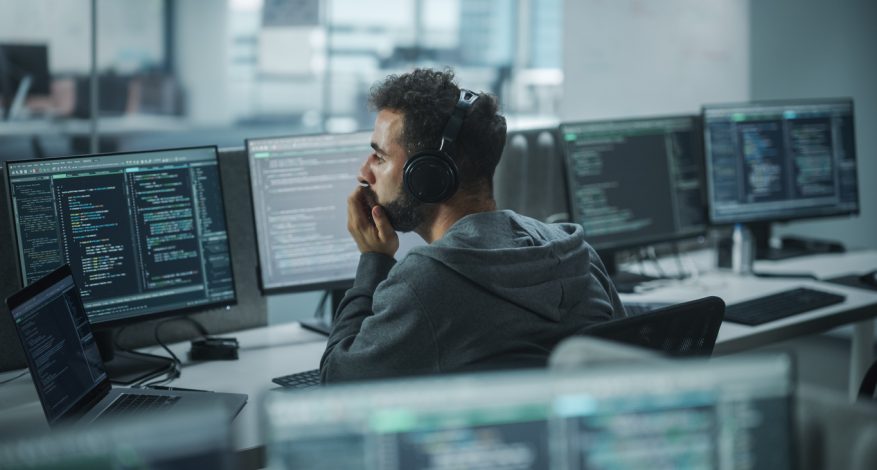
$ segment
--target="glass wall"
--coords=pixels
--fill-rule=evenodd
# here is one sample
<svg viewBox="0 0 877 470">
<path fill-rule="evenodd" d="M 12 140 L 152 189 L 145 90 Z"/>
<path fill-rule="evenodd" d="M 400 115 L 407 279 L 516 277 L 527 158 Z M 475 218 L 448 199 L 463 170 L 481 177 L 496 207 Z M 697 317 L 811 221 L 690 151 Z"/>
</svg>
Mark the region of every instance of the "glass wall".
<svg viewBox="0 0 877 470">
<path fill-rule="evenodd" d="M 99 151 L 109 151 L 209 144 L 240 146 L 246 137 L 370 129 L 373 117 L 365 105 L 370 86 L 388 74 L 404 72 L 418 66 L 454 68 L 462 85 L 499 94 L 506 115 L 555 116 L 558 110 L 561 72 L 561 0 L 29 0 L 0 0 L 0 87 L 3 119 L 0 123 L 0 160 L 92 152 L 92 101 L 97 103 L 96 143 Z M 96 9 L 96 94 L 92 94 L 91 71 L 92 6 Z"/>
</svg>

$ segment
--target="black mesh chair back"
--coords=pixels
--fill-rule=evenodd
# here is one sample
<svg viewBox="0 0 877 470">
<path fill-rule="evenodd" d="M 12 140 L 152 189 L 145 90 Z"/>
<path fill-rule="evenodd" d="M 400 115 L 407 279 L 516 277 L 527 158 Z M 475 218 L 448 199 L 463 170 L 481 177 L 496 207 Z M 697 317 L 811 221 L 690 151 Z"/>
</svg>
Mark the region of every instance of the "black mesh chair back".
<svg viewBox="0 0 877 470">
<path fill-rule="evenodd" d="M 661 352 L 671 356 L 711 356 L 724 315 L 725 307 L 724 301 L 717 297 L 711 296 L 696 300 L 669 306 L 636 316 L 606 322 L 581 330 L 580 334 L 611 340 Z"/>
</svg>

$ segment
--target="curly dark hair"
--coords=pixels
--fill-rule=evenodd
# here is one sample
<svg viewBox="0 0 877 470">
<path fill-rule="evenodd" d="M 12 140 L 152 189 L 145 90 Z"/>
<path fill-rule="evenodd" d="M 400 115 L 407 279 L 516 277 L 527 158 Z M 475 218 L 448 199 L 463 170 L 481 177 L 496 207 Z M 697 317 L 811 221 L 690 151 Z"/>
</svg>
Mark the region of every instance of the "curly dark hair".
<svg viewBox="0 0 877 470">
<path fill-rule="evenodd" d="M 384 81 L 373 86 L 370 92 L 369 102 L 372 108 L 378 111 L 386 109 L 401 112 L 403 116 L 403 127 L 400 144 L 405 148 L 409 156 L 424 150 L 438 149 L 441 141 L 441 134 L 453 111 L 459 98 L 460 90 L 454 79 L 454 73 L 450 68 L 440 71 L 429 69 L 416 69 L 411 72 L 399 75 L 390 75 Z M 498 103 L 495 96 L 482 92 L 467 114 L 452 149 L 446 149 L 455 161 L 460 172 L 460 190 L 468 192 L 487 190 L 492 194 L 494 172 L 499 161 L 506 141 L 506 122 L 504 117 L 498 114 Z"/>
</svg>

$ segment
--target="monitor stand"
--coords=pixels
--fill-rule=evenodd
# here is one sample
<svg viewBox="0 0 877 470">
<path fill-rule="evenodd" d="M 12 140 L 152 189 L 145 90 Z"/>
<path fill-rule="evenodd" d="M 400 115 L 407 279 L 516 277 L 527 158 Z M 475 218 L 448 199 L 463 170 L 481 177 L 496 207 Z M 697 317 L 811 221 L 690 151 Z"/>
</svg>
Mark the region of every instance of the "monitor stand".
<svg viewBox="0 0 877 470">
<path fill-rule="evenodd" d="M 120 384 L 128 385 L 151 376 L 157 376 L 163 371 L 168 370 L 173 363 L 172 359 L 165 357 L 144 353 L 119 350 L 115 349 L 112 329 L 107 329 L 94 332 L 95 338 L 97 344 L 107 372 L 111 381 Z"/>
<path fill-rule="evenodd" d="M 752 234 L 755 247 L 755 257 L 759 260 L 781 260 L 803 256 L 827 253 L 841 253 L 846 250 L 841 242 L 804 237 L 792 236 L 781 237 L 781 247 L 774 247 L 770 246 L 771 232 L 771 225 L 768 221 L 760 223 L 751 223 L 747 225 Z"/>
<path fill-rule="evenodd" d="M 300 321 L 301 327 L 308 330 L 328 336 L 331 331 L 331 318 L 326 320 L 323 307 L 328 296 L 331 296 L 331 307 L 330 312 L 336 312 L 344 295 L 345 290 L 341 289 L 332 289 L 325 292 L 323 297 L 320 302 L 313 320 L 307 321 Z"/>
</svg>

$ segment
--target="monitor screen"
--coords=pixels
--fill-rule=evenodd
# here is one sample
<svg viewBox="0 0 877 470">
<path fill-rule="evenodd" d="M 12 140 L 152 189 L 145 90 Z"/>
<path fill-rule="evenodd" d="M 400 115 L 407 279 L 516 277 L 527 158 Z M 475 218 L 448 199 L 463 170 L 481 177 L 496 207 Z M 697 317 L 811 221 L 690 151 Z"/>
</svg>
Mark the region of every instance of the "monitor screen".
<svg viewBox="0 0 877 470">
<path fill-rule="evenodd" d="M 561 125 L 561 134 L 565 142 L 567 174 L 572 221 L 584 227 L 586 240 L 598 250 L 626 248 L 702 235 L 706 230 L 706 217 L 702 149 L 699 121 L 696 116 L 675 116 L 624 120 L 565 123 Z"/>
<path fill-rule="evenodd" d="M 710 220 L 718 224 L 775 221 L 836 215 L 857 214 L 859 210 L 853 112 L 853 102 L 849 99 L 822 100 L 718 105 L 706 106 L 703 110 Z"/>
<path fill-rule="evenodd" d="M 27 285 L 63 264 L 70 264 L 91 324 L 109 324 L 233 303 L 235 294 L 216 147 L 182 149 L 125 153 L 7 162 L 7 173 L 19 269 L 23 284 Z"/>
<path fill-rule="evenodd" d="M 728 358 L 679 364 L 654 362 L 558 371 L 548 370 L 377 382 L 370 384 L 335 386 L 301 393 L 274 395 L 265 400 L 266 433 L 269 466 L 281 468 L 357 468 L 408 469 L 469 468 L 481 469 L 708 468 L 795 469 L 791 401 L 790 360 L 781 356 L 761 356 L 752 358 Z"/>
<path fill-rule="evenodd" d="M 247 140 L 247 144 L 262 290 L 300 290 L 350 287 L 361 254 L 347 230 L 347 198 L 357 185 L 356 178 L 360 167 L 370 152 L 371 132 L 361 132 L 350 134 L 330 134 Z M 395 258 L 401 259 L 411 247 L 425 244 L 416 234 L 400 234 L 400 247 Z"/>
</svg>

